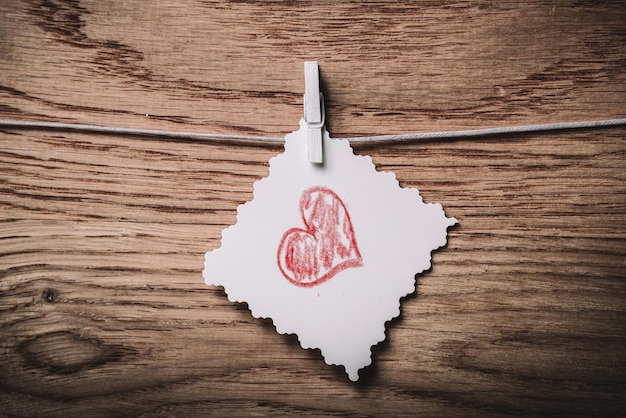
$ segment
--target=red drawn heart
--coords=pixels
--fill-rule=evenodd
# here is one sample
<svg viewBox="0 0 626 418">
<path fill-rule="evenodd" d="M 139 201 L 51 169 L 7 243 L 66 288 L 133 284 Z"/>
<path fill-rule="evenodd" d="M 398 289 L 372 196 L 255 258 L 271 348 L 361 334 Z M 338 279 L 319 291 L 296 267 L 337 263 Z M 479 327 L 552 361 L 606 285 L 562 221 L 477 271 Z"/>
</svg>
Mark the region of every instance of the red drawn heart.
<svg viewBox="0 0 626 418">
<path fill-rule="evenodd" d="M 278 265 L 282 273 L 287 280 L 295 285 L 302 287 L 310 287 L 325 282 L 340 272 L 348 268 L 362 266 L 362 259 L 357 244 L 350 217 L 344 203 L 332 190 L 317 185 L 304 191 L 300 200 L 300 210 L 305 228 L 291 228 L 285 232 L 278 247 L 277 256 Z"/>
</svg>

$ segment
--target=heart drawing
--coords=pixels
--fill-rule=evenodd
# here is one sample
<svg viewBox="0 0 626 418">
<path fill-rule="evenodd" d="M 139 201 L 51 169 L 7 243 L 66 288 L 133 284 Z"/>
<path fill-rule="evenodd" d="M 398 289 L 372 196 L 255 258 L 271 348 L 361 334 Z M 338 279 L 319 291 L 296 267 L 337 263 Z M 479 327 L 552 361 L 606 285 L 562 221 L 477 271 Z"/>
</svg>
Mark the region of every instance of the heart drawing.
<svg viewBox="0 0 626 418">
<path fill-rule="evenodd" d="M 317 185 L 304 191 L 300 199 L 300 210 L 305 228 L 291 228 L 284 233 L 278 247 L 277 260 L 280 270 L 286 279 L 294 285 L 302 287 L 310 287 L 323 283 L 345 269 L 362 265 L 362 258 L 358 248 L 351 220 L 345 205 L 341 199 L 332 190 Z"/>
</svg>

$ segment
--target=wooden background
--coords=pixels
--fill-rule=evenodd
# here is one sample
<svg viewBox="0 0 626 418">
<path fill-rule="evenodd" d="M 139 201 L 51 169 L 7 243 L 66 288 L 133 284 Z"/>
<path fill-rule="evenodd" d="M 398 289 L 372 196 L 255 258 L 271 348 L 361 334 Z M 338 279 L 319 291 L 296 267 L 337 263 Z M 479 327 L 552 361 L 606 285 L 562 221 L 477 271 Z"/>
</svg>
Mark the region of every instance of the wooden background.
<svg viewBox="0 0 626 418">
<path fill-rule="evenodd" d="M 434 268 L 418 278 L 417 292 L 404 300 L 401 317 L 388 324 L 387 340 L 374 348 L 374 364 L 363 371 L 359 383 L 350 383 L 341 368 L 325 365 L 318 350 L 302 350 L 294 336 L 277 335 L 270 321 L 253 319 L 245 305 L 230 304 L 222 289 L 205 286 L 201 274 L 204 252 L 220 246 L 221 230 L 236 221 L 236 207 L 252 197 L 252 184 L 267 174 L 268 159 L 281 151 L 281 145 L 240 144 L 21 129 L 0 130 L 0 413 L 9 416 L 199 416 L 296 415 L 347 416 L 626 415 L 626 131 L 621 128 L 393 145 L 354 146 L 358 154 L 369 154 L 380 169 L 394 171 L 403 187 L 417 187 L 427 202 L 438 202 L 461 223 L 449 232 L 449 245 L 434 254 Z M 328 129 L 336 137 L 626 117 L 626 3 L 617 1 L 456 2 L 284 1 L 186 1 L 8 0 L 0 2 L 0 118 L 59 121 L 158 129 L 279 136 L 295 130 L 302 113 L 303 60 L 318 60 L 325 90 Z"/>
</svg>

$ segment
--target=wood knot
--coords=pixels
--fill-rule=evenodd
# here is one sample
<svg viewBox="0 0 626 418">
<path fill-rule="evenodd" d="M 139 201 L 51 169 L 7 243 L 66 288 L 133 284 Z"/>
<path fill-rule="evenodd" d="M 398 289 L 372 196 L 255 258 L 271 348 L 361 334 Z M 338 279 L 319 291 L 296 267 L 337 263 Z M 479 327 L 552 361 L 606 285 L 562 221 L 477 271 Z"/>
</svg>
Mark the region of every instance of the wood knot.
<svg viewBox="0 0 626 418">
<path fill-rule="evenodd" d="M 42 298 L 45 302 L 52 303 L 54 302 L 57 296 L 56 292 L 54 289 L 48 288 L 42 292 Z"/>
<path fill-rule="evenodd" d="M 67 374 L 76 372 L 82 369 L 95 367 L 102 364 L 120 359 L 123 355 L 123 351 L 118 347 L 107 345 L 94 338 L 85 338 L 68 331 L 60 331 L 40 335 L 19 345 L 18 350 L 28 364 L 38 368 L 44 368 L 53 373 Z"/>
</svg>

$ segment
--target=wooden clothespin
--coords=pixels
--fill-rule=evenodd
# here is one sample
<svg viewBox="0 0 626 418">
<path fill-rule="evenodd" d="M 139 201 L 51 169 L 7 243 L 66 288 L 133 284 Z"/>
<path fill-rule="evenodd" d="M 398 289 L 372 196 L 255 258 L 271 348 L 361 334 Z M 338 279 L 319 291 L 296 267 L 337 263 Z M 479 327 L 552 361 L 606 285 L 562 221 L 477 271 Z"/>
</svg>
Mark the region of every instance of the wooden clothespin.
<svg viewBox="0 0 626 418">
<path fill-rule="evenodd" d="M 323 155 L 322 138 L 325 121 L 325 115 L 323 95 L 320 91 L 319 70 L 317 62 L 304 62 L 305 85 L 304 106 L 304 120 L 307 126 L 308 156 L 309 162 L 319 164 L 323 163 Z"/>
</svg>

